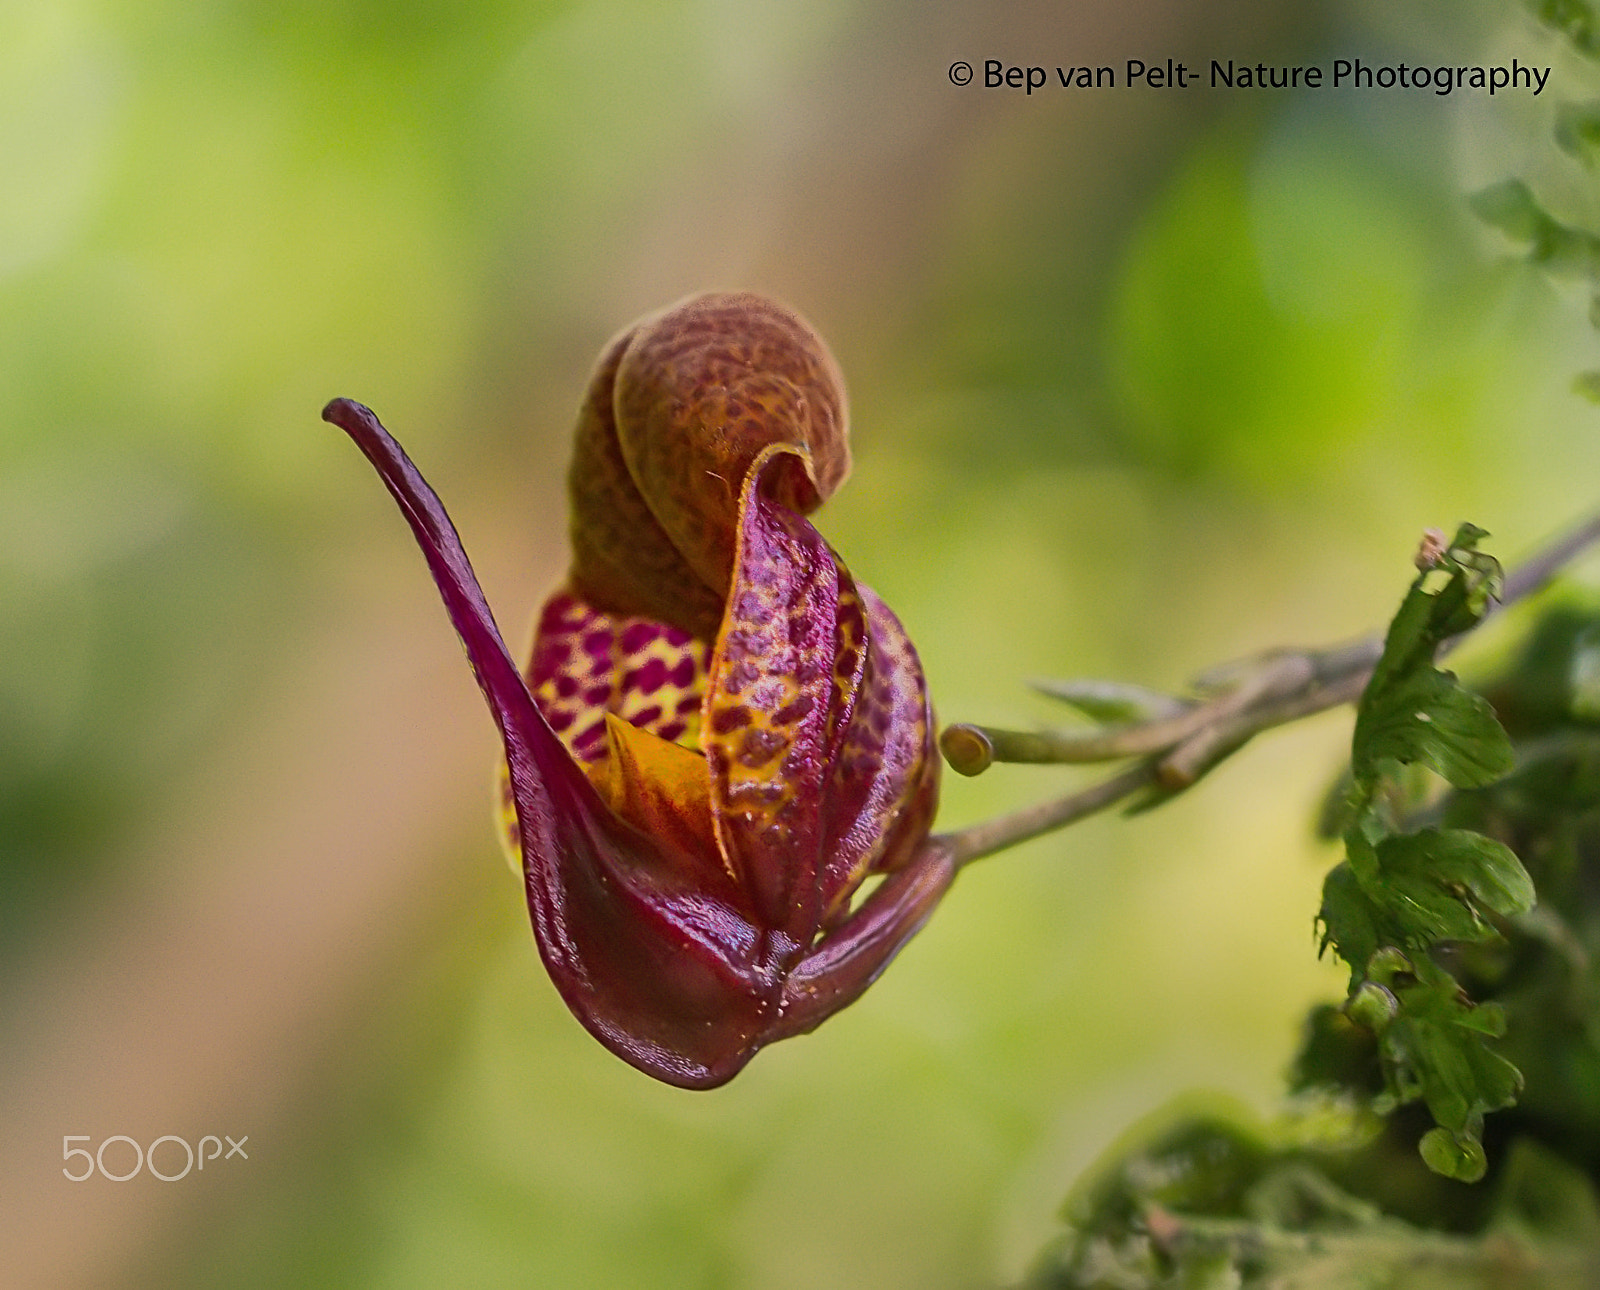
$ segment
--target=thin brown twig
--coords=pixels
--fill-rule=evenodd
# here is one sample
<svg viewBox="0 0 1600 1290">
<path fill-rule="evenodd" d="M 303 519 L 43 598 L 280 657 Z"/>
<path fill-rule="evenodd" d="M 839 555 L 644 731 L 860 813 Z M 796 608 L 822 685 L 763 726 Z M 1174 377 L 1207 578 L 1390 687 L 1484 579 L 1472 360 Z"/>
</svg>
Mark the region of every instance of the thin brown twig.
<svg viewBox="0 0 1600 1290">
<path fill-rule="evenodd" d="M 1089 788 L 942 836 L 958 868 L 974 860 L 1059 828 L 1095 813 L 1155 783 L 1154 762 L 1146 759 Z"/>
<path fill-rule="evenodd" d="M 941 741 L 953 764 L 974 774 L 996 761 L 1096 762 L 1138 757 L 1142 759 L 1105 780 L 1064 796 L 938 837 L 949 847 L 958 866 L 1070 824 L 1151 788 L 1170 794 L 1182 791 L 1262 731 L 1359 699 L 1382 652 L 1384 638 L 1381 634 L 1322 650 L 1276 650 L 1228 670 L 1240 679 L 1220 696 L 1152 720 L 1104 727 L 1084 733 L 1006 731 L 965 724 L 947 728 Z M 1506 576 L 1500 595 L 1485 620 L 1541 590 L 1567 563 L 1600 540 L 1599 515 L 1542 549 Z"/>
</svg>

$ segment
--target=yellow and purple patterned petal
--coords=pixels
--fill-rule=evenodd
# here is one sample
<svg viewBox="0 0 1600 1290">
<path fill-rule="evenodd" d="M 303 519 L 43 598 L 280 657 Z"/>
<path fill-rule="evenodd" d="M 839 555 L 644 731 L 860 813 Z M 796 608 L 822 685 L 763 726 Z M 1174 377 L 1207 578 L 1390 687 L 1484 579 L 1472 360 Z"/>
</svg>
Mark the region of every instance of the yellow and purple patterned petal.
<svg viewBox="0 0 1600 1290">
<path fill-rule="evenodd" d="M 552 979 L 575 1014 L 610 1049 L 647 1073 L 685 1087 L 711 1087 L 732 1077 L 762 1045 L 810 1029 L 859 995 L 922 923 L 954 877 L 950 852 L 929 834 L 938 790 L 932 716 L 918 659 L 896 618 L 846 568 L 805 517 L 848 472 L 843 385 L 823 344 L 797 315 L 757 296 L 697 297 L 633 326 L 606 348 L 583 406 L 572 472 L 574 565 L 569 580 L 542 608 L 526 676 L 512 662 L 442 505 L 375 417 L 362 406 L 338 399 L 323 414 L 350 433 L 379 471 L 411 524 L 505 741 L 506 839 L 520 857 L 535 936 Z M 888 875 L 867 898 L 855 897 L 870 874 Z"/>
</svg>

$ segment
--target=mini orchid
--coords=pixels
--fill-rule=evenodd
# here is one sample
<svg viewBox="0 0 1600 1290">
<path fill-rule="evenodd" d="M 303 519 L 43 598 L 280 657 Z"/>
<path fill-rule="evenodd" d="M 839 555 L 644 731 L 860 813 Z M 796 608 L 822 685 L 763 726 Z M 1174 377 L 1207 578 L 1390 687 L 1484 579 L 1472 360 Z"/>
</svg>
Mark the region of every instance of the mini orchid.
<svg viewBox="0 0 1600 1290">
<path fill-rule="evenodd" d="M 929 835 L 939 786 L 933 717 L 919 661 L 897 618 L 843 564 L 806 518 L 849 473 L 845 399 L 837 368 L 819 337 L 794 312 L 753 294 L 694 297 L 630 326 L 605 348 L 581 411 L 570 478 L 573 562 L 568 579 L 543 606 L 526 674 L 511 659 L 445 508 L 398 445 L 365 406 L 337 399 L 322 414 L 350 434 L 379 472 L 413 529 L 505 743 L 503 832 L 522 869 L 535 938 L 553 982 L 575 1015 L 607 1048 L 658 1080 L 703 1089 L 727 1082 L 764 1045 L 809 1030 L 857 998 L 923 923 L 952 881 L 957 864 L 945 838 Z"/>
</svg>

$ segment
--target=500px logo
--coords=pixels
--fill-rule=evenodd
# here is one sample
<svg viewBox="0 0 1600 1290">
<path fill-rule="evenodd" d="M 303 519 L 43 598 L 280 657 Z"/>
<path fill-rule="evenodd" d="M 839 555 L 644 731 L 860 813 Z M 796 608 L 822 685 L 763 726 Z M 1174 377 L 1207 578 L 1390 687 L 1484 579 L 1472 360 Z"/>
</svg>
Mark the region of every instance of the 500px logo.
<svg viewBox="0 0 1600 1290">
<path fill-rule="evenodd" d="M 203 1171 L 206 1161 L 227 1160 L 237 1156 L 247 1160 L 244 1144 L 248 1142 L 248 1134 L 236 1141 L 230 1135 L 204 1135 L 194 1148 L 184 1138 L 169 1134 L 156 1138 L 147 1149 L 129 1136 L 118 1134 L 105 1138 L 92 1154 L 88 1148 L 71 1144 L 92 1142 L 91 1135 L 63 1135 L 63 1159 L 71 1163 L 78 1157 L 82 1158 L 81 1172 L 75 1172 L 70 1164 L 63 1167 L 64 1176 L 74 1182 L 85 1182 L 97 1172 L 105 1179 L 115 1182 L 129 1181 L 144 1169 L 162 1182 L 175 1182 L 187 1176 L 193 1168 Z M 113 1153 L 112 1167 L 108 1168 L 104 1153 L 114 1144 L 123 1144 L 132 1149 L 132 1166 L 124 1172 L 114 1172 L 117 1166 L 127 1162 L 127 1151 L 119 1146 Z M 176 1144 L 163 1150 L 163 1163 L 173 1172 L 164 1172 L 156 1164 L 156 1151 L 164 1144 Z M 175 1153 L 180 1147 L 186 1156 L 182 1168 L 176 1169 Z M 224 1140 L 228 1150 L 223 1154 Z"/>
</svg>

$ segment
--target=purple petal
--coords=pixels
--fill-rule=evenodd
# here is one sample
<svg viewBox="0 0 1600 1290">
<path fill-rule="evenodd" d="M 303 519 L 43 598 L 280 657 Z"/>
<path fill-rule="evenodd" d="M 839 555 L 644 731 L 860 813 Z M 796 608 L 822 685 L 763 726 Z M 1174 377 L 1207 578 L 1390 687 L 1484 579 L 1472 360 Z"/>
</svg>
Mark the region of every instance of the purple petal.
<svg viewBox="0 0 1600 1290">
<path fill-rule="evenodd" d="M 783 966 L 794 960 L 798 947 L 781 936 L 758 930 L 743 913 L 736 890 L 701 858 L 666 851 L 611 813 L 542 717 L 507 650 L 457 535 L 439 499 L 369 409 L 342 398 L 329 404 L 322 415 L 350 435 L 378 471 L 413 529 L 504 740 L 522 844 L 529 909 L 541 954 L 558 990 L 579 1019 L 612 1051 L 658 1079 L 690 1087 L 710 1087 L 730 1079 L 758 1049 L 780 1005 Z"/>
</svg>

